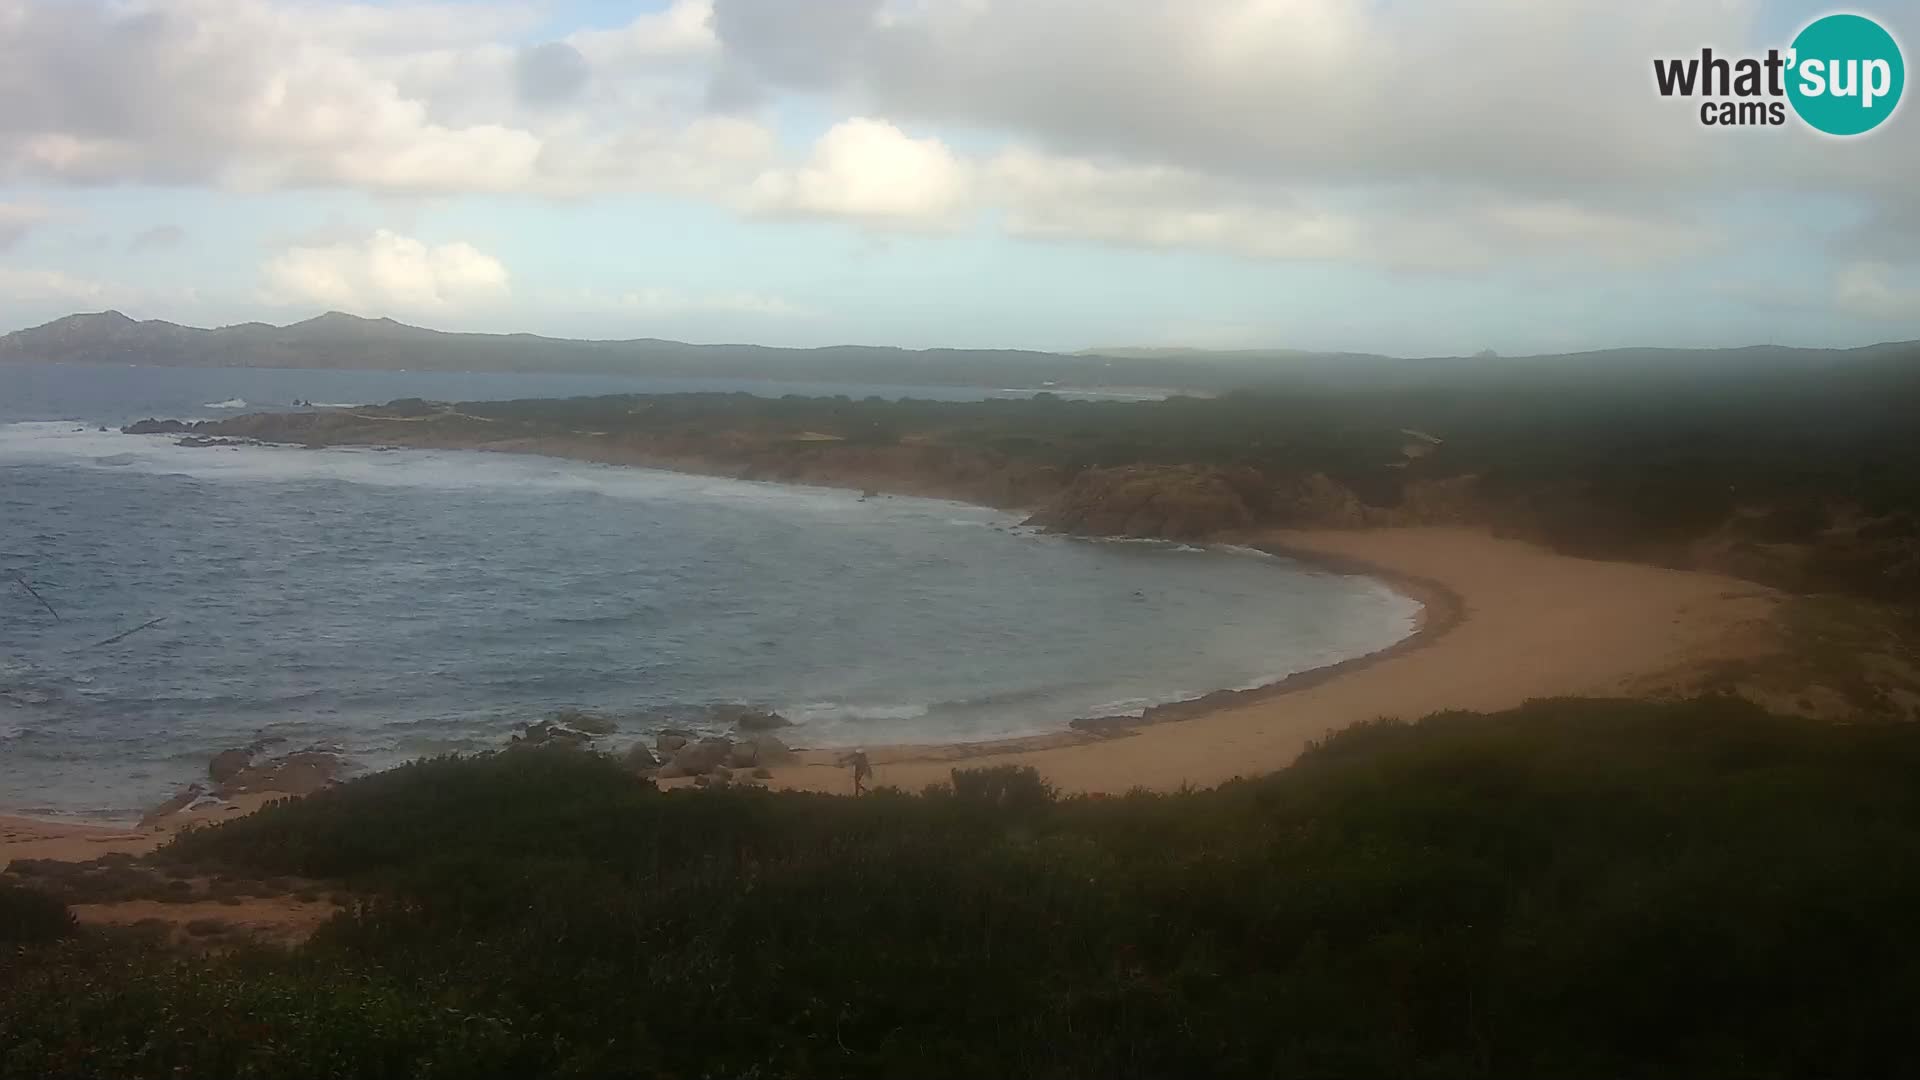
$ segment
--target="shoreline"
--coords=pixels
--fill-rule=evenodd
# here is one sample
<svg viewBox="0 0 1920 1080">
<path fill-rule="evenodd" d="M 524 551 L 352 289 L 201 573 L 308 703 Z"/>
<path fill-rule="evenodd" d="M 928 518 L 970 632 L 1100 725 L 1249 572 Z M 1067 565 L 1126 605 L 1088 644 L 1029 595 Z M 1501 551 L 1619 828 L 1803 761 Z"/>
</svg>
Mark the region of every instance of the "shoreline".
<svg viewBox="0 0 1920 1080">
<path fill-rule="evenodd" d="M 911 790 L 946 780 L 951 767 L 1032 766 L 1063 792 L 1115 795 L 1134 789 L 1167 792 L 1269 773 L 1288 766 L 1309 744 L 1356 723 L 1388 716 L 1408 721 L 1453 708 L 1494 711 L 1544 697 L 1690 693 L 1717 663 L 1763 654 L 1779 593 L 1764 586 L 1708 573 L 1573 558 L 1471 527 L 1430 526 L 1360 530 L 1279 531 L 1252 538 L 1249 545 L 1317 567 L 1374 578 L 1421 603 L 1426 617 L 1416 632 L 1376 652 L 1308 670 L 1250 690 L 1226 690 L 1069 733 L 984 743 L 870 747 L 876 783 Z M 775 769 L 771 787 L 845 793 L 851 783 L 837 753 L 808 752 L 795 764 Z"/>
<path fill-rule="evenodd" d="M 1136 786 L 1160 790 L 1196 784 L 1207 785 L 1285 767 L 1308 741 L 1367 717 L 1357 717 L 1323 727 L 1307 739 L 1289 738 L 1295 749 L 1250 770 L 1226 766 L 1191 770 L 1170 784 L 1163 769 L 1118 767 L 1097 778 L 1083 765 L 1061 769 L 1060 755 L 1109 758 L 1116 743 L 1165 742 L 1163 733 L 1252 713 L 1271 713 L 1327 687 L 1368 681 L 1365 676 L 1431 650 L 1472 623 L 1471 589 L 1404 558 L 1390 543 L 1379 551 L 1349 542 L 1355 536 L 1415 539 L 1421 535 L 1470 536 L 1481 547 L 1508 547 L 1527 552 L 1531 558 L 1564 564 L 1615 567 L 1629 574 L 1697 579 L 1726 595 L 1777 597 L 1772 589 L 1718 575 L 1576 559 L 1468 527 L 1407 526 L 1349 530 L 1270 531 L 1220 535 L 1201 542 L 1247 546 L 1325 572 L 1371 579 L 1419 604 L 1414 632 L 1374 652 L 1297 672 L 1255 688 L 1219 690 L 1181 701 L 1149 707 L 1141 715 L 1076 719 L 1057 732 L 975 742 L 870 744 L 865 748 L 879 771 L 875 783 L 906 785 L 943 780 L 954 763 L 1032 764 L 1063 790 L 1116 793 Z M 817 478 L 742 477 L 711 462 L 705 470 L 687 462 L 640 461 L 568 440 L 522 439 L 461 447 L 426 439 L 407 448 L 507 452 L 758 481 L 843 487 Z M 797 763 L 773 769 L 771 788 L 844 792 L 849 781 L 839 762 L 850 749 L 797 751 Z M 6 832 L 51 831 L 87 839 L 114 832 L 147 839 L 133 828 L 0 814 Z M 1408 712 L 1407 719 L 1461 705 L 1443 694 Z M 157 823 L 157 834 L 179 826 L 175 816 Z M 904 496 L 954 499 L 953 495 L 897 491 Z M 0 856 L 15 856 L 14 843 L 0 840 Z M 986 508 L 1007 511 L 1019 508 L 976 501 Z M 1581 691 L 1563 687 L 1540 696 Z M 354 440 L 326 445 L 375 445 Z"/>
</svg>

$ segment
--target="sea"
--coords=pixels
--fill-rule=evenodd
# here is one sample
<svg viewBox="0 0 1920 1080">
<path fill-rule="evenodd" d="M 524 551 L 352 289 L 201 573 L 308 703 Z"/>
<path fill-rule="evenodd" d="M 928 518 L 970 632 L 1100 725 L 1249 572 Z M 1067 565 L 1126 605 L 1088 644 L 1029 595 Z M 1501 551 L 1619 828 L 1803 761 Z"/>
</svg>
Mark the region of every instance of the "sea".
<svg viewBox="0 0 1920 1080">
<path fill-rule="evenodd" d="M 601 376 L 0 365 L 0 811 L 127 821 L 199 778 L 214 752 L 268 737 L 337 750 L 359 771 L 420 757 L 500 748 L 521 725 L 570 708 L 618 718 L 612 748 L 669 724 L 699 727 L 714 704 L 771 707 L 795 723 L 781 734 L 793 746 L 832 747 L 982 740 L 1062 730 L 1073 718 L 1122 715 L 1219 689 L 1251 687 L 1383 648 L 1414 631 L 1418 605 L 1380 583 L 1249 550 L 1158 542 L 1073 540 L 1023 527 L 1018 516 L 954 502 L 722 479 L 532 456 L 460 451 L 178 446 L 175 437 L 120 435 L 120 425 L 148 416 L 200 419 L 309 403 L 347 405 L 415 396 L 448 401 L 701 390 L 951 399 L 1032 393 L 1032 388 L 979 389 L 640 379 Z"/>
</svg>

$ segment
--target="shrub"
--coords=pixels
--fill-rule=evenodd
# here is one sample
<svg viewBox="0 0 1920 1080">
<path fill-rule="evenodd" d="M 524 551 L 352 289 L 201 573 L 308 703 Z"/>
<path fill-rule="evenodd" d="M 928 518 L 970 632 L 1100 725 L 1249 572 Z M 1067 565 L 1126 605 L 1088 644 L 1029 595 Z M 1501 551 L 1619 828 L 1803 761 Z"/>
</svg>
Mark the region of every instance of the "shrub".
<svg viewBox="0 0 1920 1080">
<path fill-rule="evenodd" d="M 1043 780 L 1037 770 L 1030 766 L 1003 765 L 985 768 L 951 770 L 952 791 L 958 799 L 1017 811 L 1033 811 L 1055 800 L 1056 790 Z"/>
<path fill-rule="evenodd" d="M 27 944 L 51 941 L 68 936 L 74 932 L 77 923 L 63 902 L 38 890 L 0 882 L 0 944 Z"/>
</svg>

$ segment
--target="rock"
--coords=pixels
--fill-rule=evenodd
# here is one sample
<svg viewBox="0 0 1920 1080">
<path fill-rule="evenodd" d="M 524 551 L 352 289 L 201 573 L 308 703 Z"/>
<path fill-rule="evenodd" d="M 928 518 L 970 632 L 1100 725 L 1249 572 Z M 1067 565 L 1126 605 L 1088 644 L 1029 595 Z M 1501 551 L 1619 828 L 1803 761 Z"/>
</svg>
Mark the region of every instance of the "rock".
<svg viewBox="0 0 1920 1080">
<path fill-rule="evenodd" d="M 723 764 L 715 766 L 711 775 L 717 779 L 724 780 L 731 780 L 734 771 L 729 767 Z"/>
<path fill-rule="evenodd" d="M 204 788 L 195 782 L 171 798 L 148 811 L 139 821 L 138 827 L 145 828 L 158 824 L 172 815 L 186 809 L 204 793 Z M 24 860 L 15 860 L 12 865 L 16 870 Z"/>
<path fill-rule="evenodd" d="M 756 764 L 757 758 L 756 747 L 752 741 L 742 741 L 731 745 L 729 757 L 729 765 L 738 768 L 749 768 Z"/>
<path fill-rule="evenodd" d="M 1170 539 L 1202 539 L 1221 532 L 1247 528 L 1255 519 L 1255 508 L 1249 505 L 1248 495 L 1259 495 L 1258 473 L 1191 466 L 1136 465 L 1085 470 L 1029 518 L 1025 524 L 1062 532 L 1096 536 L 1129 536 Z"/>
<path fill-rule="evenodd" d="M 542 721 L 523 727 L 524 735 L 514 735 L 509 744 L 509 749 L 528 749 L 554 746 L 572 748 L 582 747 L 590 741 L 590 735 L 558 724 L 552 721 Z"/>
<path fill-rule="evenodd" d="M 250 792 L 302 796 L 324 789 L 332 784 L 343 766 L 342 758 L 332 752 L 309 749 L 289 754 L 257 765 L 250 765 L 219 785 L 219 792 L 224 796 Z"/>
<path fill-rule="evenodd" d="M 662 732 L 656 736 L 655 745 L 656 751 L 663 754 L 672 754 L 686 747 L 689 743 L 689 738 L 685 733 L 671 732 Z"/>
<path fill-rule="evenodd" d="M 654 775 L 656 779 L 674 779 L 683 778 L 689 775 L 685 770 L 674 764 L 669 763 L 656 771 Z"/>
<path fill-rule="evenodd" d="M 591 736 L 598 736 L 611 734 L 617 730 L 617 723 L 612 718 L 597 714 L 568 709 L 559 711 L 553 714 L 552 721 L 575 731 Z"/>
<path fill-rule="evenodd" d="M 776 765 L 788 763 L 793 760 L 793 752 L 779 739 L 770 735 L 762 735 L 753 740 L 755 749 L 754 762 L 759 765 Z"/>
<path fill-rule="evenodd" d="M 772 778 L 773 773 L 767 768 L 763 766 L 752 770 L 751 777 L 763 780 Z"/>
<path fill-rule="evenodd" d="M 722 738 L 709 738 L 683 747 L 674 755 L 671 764 L 683 770 L 688 774 L 697 776 L 709 773 L 729 759 L 732 747 L 729 740 Z"/>
<path fill-rule="evenodd" d="M 131 434 L 178 434 L 193 430 L 192 426 L 177 420 L 161 420 L 149 418 L 122 427 L 122 433 Z"/>
<path fill-rule="evenodd" d="M 623 762 L 626 767 L 635 771 L 640 771 L 656 769 L 661 765 L 661 760 L 652 750 L 643 744 L 634 744 L 624 756 Z"/>
<path fill-rule="evenodd" d="M 252 754 L 248 749 L 235 748 L 223 751 L 213 756 L 208 765 L 208 775 L 214 782 L 222 784 L 239 774 L 251 764 Z"/>
</svg>

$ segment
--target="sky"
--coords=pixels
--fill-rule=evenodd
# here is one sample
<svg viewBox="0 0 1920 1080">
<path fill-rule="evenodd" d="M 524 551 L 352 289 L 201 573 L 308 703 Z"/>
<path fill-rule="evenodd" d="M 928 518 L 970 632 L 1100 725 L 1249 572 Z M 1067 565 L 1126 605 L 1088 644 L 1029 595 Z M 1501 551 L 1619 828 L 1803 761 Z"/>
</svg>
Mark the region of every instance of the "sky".
<svg viewBox="0 0 1920 1080">
<path fill-rule="evenodd" d="M 1065 350 L 1114 345 L 1351 350 L 1411 355 L 1554 352 L 1618 346 L 1847 345 L 1920 338 L 1920 120 L 1911 101 L 1871 135 L 1838 140 L 1802 127 L 1703 128 L 1696 104 L 1656 94 L 1653 59 L 1781 48 L 1828 5 L 1755 0 L 589 0 L 346 4 L 304 0 L 0 0 L 0 331 L 103 308 L 194 325 L 297 321 L 331 308 L 447 329 L 809 346 L 841 343 Z M 1920 0 L 1879 0 L 1869 13 L 1905 42 L 1920 41 Z"/>
</svg>

